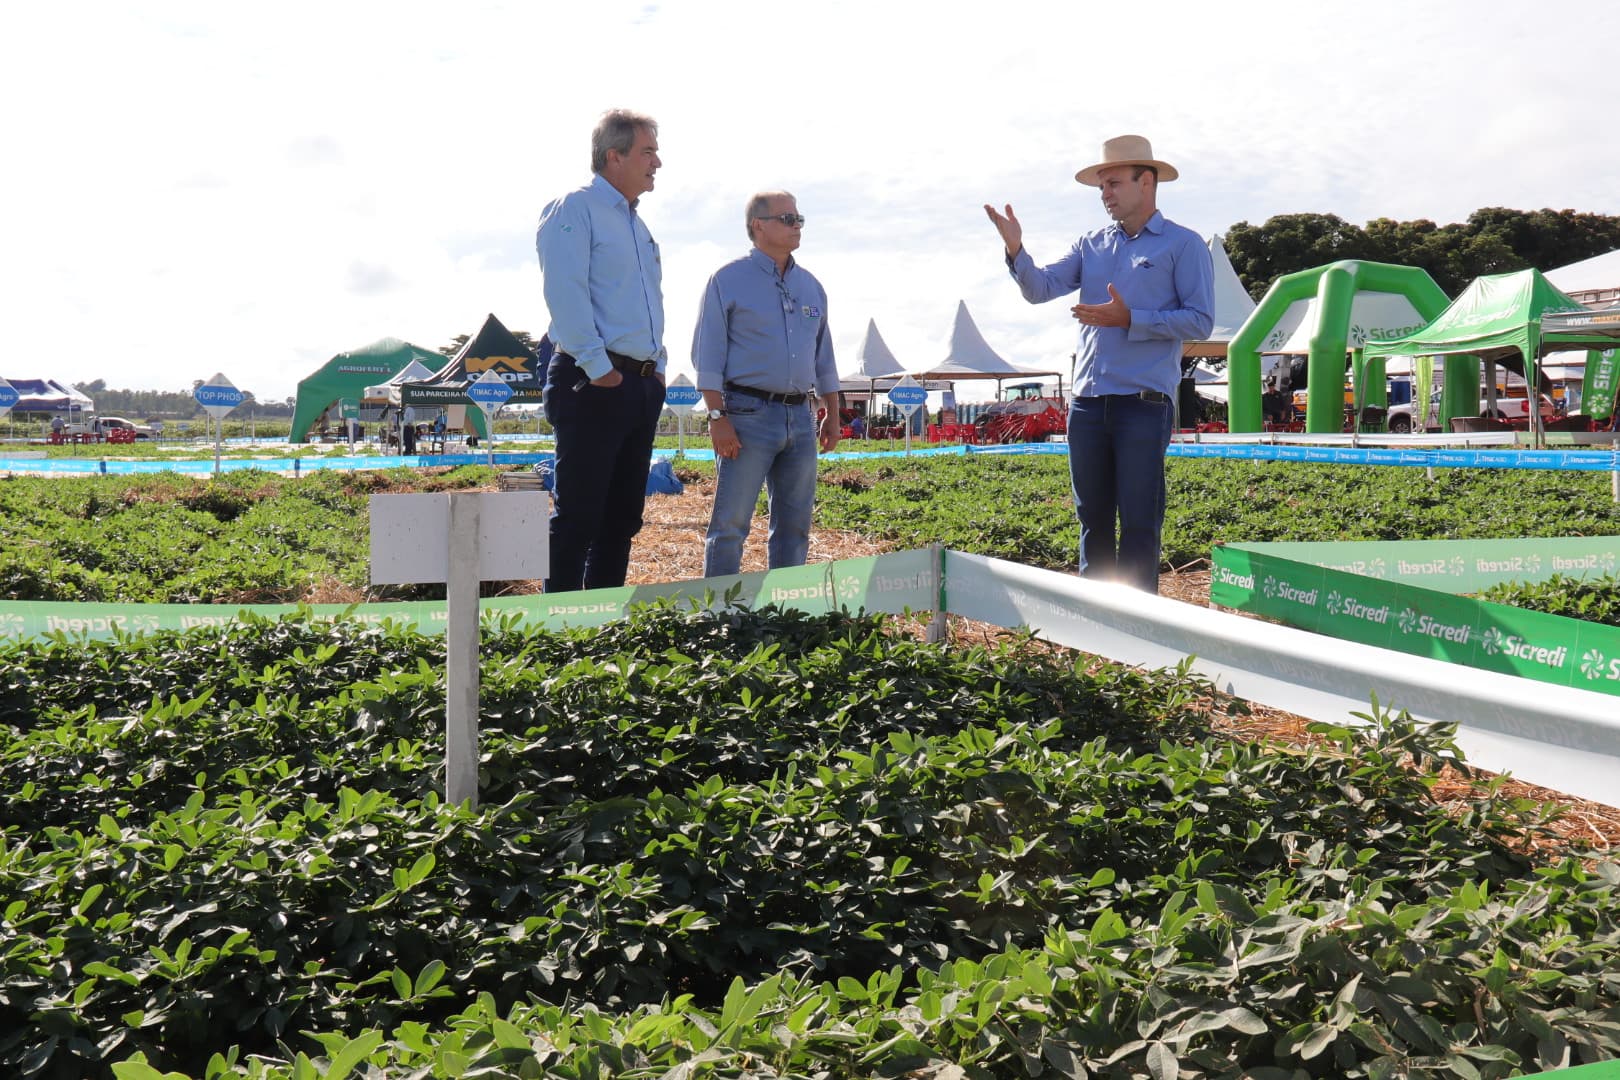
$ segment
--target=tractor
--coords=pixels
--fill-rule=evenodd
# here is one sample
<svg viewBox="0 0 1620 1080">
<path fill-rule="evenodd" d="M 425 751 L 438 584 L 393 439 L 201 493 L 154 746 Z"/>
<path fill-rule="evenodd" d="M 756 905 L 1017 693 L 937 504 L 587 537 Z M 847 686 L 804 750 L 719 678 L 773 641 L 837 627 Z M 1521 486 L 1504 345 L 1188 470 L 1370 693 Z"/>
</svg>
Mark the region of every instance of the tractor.
<svg viewBox="0 0 1620 1080">
<path fill-rule="evenodd" d="M 1066 404 L 1060 397 L 1043 393 L 1042 384 L 1033 382 L 1007 386 L 1005 398 L 988 406 L 979 415 L 976 422 L 981 443 L 1041 442 L 1066 430 Z"/>
</svg>

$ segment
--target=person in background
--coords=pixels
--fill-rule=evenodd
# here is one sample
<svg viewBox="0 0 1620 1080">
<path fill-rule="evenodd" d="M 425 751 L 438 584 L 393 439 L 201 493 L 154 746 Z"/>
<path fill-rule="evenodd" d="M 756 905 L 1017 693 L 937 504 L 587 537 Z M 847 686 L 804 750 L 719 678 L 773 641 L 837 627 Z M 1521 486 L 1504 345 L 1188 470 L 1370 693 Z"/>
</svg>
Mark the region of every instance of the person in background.
<svg viewBox="0 0 1620 1080">
<path fill-rule="evenodd" d="M 401 431 L 402 451 L 406 456 L 417 454 L 416 423 L 416 416 L 414 406 L 405 406 L 401 412 L 402 426 Z"/>
<path fill-rule="evenodd" d="M 826 293 L 819 281 L 795 260 L 805 222 L 791 193 L 771 190 L 753 195 L 745 209 L 745 228 L 753 249 L 714 272 L 704 291 L 692 347 L 697 386 L 706 401 L 717 464 L 716 490 L 705 542 L 704 577 L 737 574 L 760 490 L 767 487 L 769 513 L 768 566 L 772 568 L 803 565 L 807 560 L 817 473 L 817 448 L 831 452 L 841 438 L 841 396 L 828 323 Z"/>
<path fill-rule="evenodd" d="M 1128 134 L 1104 142 L 1101 161 L 1076 173 L 1077 182 L 1099 188 L 1103 205 L 1114 224 L 1083 235 L 1060 261 L 1039 268 L 1023 246 L 1022 227 L 1009 204 L 1002 213 L 989 204 L 983 207 L 1002 238 L 1007 268 L 1030 304 L 1080 292 L 1070 312 L 1080 325 L 1068 426 L 1071 481 L 1080 528 L 1079 575 L 1115 579 L 1156 593 L 1165 502 L 1164 457 L 1172 434 L 1183 341 L 1207 338 L 1213 323 L 1213 265 L 1209 250 L 1196 232 L 1168 221 L 1156 207 L 1157 187 L 1178 177 L 1176 168 L 1154 157 L 1148 139 Z"/>
<path fill-rule="evenodd" d="M 651 449 L 663 403 L 666 360 L 660 250 L 638 212 L 641 197 L 653 190 L 660 161 L 657 123 L 649 116 L 617 108 L 603 115 L 591 137 L 591 182 L 545 206 L 535 240 L 550 323 L 547 333 L 554 346 L 543 395 L 545 413 L 555 432 L 554 510 L 550 525 L 550 572 L 543 586 L 546 593 L 620 586 L 625 582 L 633 539 L 641 528 Z"/>
</svg>

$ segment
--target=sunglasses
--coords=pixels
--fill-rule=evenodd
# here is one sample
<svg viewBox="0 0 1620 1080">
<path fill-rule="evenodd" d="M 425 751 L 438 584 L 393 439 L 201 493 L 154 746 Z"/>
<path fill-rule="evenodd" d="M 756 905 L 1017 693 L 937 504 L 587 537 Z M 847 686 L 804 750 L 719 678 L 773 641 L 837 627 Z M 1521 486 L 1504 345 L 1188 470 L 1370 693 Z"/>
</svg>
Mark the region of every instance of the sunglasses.
<svg viewBox="0 0 1620 1080">
<path fill-rule="evenodd" d="M 802 227 L 807 220 L 803 215 L 797 214 L 786 213 L 777 215 L 757 215 L 755 220 L 774 220 L 791 227 Z"/>
</svg>

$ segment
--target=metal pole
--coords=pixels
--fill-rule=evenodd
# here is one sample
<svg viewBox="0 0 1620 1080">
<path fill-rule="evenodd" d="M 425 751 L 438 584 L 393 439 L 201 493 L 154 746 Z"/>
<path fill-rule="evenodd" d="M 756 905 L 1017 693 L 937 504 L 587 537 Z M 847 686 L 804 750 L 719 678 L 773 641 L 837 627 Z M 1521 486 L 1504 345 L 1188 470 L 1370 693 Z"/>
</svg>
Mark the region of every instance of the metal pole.
<svg viewBox="0 0 1620 1080">
<path fill-rule="evenodd" d="M 929 545 L 934 574 L 936 597 L 933 614 L 926 629 L 926 641 L 933 643 L 941 642 L 946 639 L 948 627 L 946 613 L 947 606 L 945 592 L 944 549 L 942 544 L 936 542 Z"/>
<path fill-rule="evenodd" d="M 449 493 L 449 564 L 447 578 L 447 676 L 445 761 L 447 801 L 453 805 L 467 803 L 476 810 L 479 751 L 477 710 L 479 694 L 479 495 L 475 493 Z"/>
</svg>

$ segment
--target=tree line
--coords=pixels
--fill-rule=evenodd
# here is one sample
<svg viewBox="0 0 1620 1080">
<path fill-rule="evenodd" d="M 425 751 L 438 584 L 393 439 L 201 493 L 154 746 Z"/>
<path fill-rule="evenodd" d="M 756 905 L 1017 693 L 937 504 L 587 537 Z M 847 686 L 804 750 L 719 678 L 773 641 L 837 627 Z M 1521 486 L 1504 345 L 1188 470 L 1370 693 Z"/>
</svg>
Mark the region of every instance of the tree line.
<svg viewBox="0 0 1620 1080">
<path fill-rule="evenodd" d="M 1341 260 L 1364 260 L 1413 266 L 1426 270 L 1449 296 L 1456 297 L 1476 277 L 1534 267 L 1546 271 L 1620 248 L 1620 217 L 1551 209 L 1524 211 L 1490 206 L 1476 211 L 1464 222 L 1439 226 L 1426 218 L 1407 222 L 1380 217 L 1360 227 L 1331 214 L 1305 213 L 1274 216 L 1259 226 L 1239 221 L 1225 234 L 1223 243 L 1239 279 L 1252 297 L 1259 300 L 1277 277 Z"/>
<path fill-rule="evenodd" d="M 1464 222 L 1440 226 L 1425 218 L 1406 222 L 1380 217 L 1360 227 L 1332 214 L 1306 213 L 1273 216 L 1258 226 L 1240 220 L 1223 235 L 1225 249 L 1244 288 L 1258 301 L 1277 277 L 1341 260 L 1352 259 L 1414 266 L 1426 270 L 1449 296 L 1456 297 L 1475 277 L 1533 267 L 1545 271 L 1620 248 L 1620 216 L 1547 209 L 1525 211 L 1490 206 L 1476 211 Z M 203 415 L 190 390 L 172 392 L 108 388 L 102 378 L 77 386 L 95 401 L 98 411 L 118 415 L 183 419 Z M 251 393 L 245 405 L 261 416 L 292 416 L 295 398 L 280 402 L 253 401 Z M 462 333 L 437 350 L 452 357 L 469 338 Z M 532 349 L 535 340 L 525 331 L 513 333 Z"/>
<path fill-rule="evenodd" d="M 203 417 L 205 412 L 193 396 L 194 388 L 172 391 L 122 389 L 108 387 L 104 378 L 78 384 L 74 386 L 93 400 L 96 412 L 144 420 L 157 418 L 182 420 Z M 244 417 L 250 411 L 256 415 L 270 417 L 292 415 L 295 398 L 281 402 L 256 400 L 251 392 L 247 392 L 242 405 L 238 407 Z"/>
</svg>

